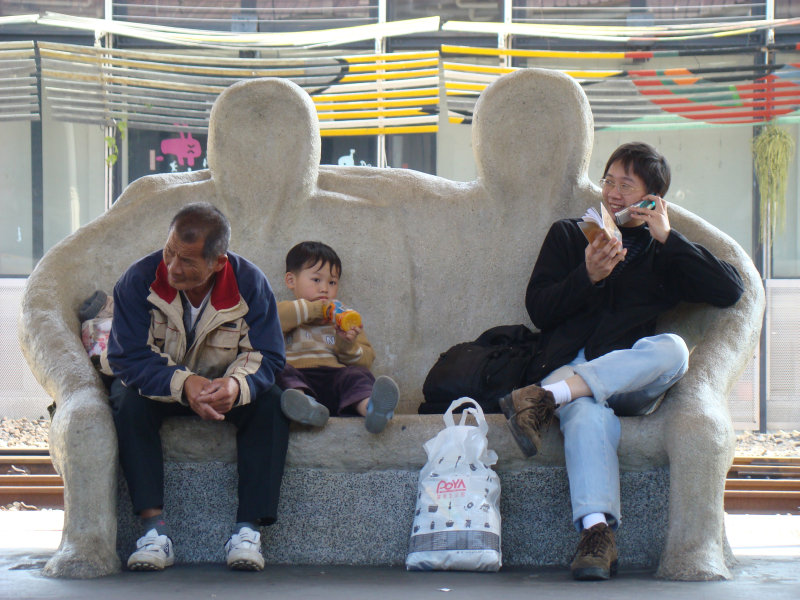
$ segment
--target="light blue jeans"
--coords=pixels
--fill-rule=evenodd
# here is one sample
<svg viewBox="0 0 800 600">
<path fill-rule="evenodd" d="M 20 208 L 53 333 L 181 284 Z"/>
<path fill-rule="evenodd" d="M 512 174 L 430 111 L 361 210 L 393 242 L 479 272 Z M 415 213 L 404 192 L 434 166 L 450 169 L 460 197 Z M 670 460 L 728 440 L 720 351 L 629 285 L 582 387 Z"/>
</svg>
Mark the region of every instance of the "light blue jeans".
<svg viewBox="0 0 800 600">
<path fill-rule="evenodd" d="M 620 422 L 618 416 L 646 415 L 656 404 L 663 393 L 684 375 L 688 367 L 689 350 L 682 338 L 674 334 L 661 334 L 638 340 L 631 349 L 614 351 L 590 361 L 586 361 L 583 350 L 566 366 L 582 377 L 594 395 L 590 397 L 581 397 L 561 406 L 556 412 L 564 438 L 566 463 L 570 487 L 573 518 L 576 528 L 580 531 L 582 517 L 592 513 L 605 513 L 611 527 L 616 530 L 621 518 L 619 472 L 617 452 L 620 435 Z M 551 383 L 565 378 L 571 373 L 563 367 L 544 379 L 542 383 Z"/>
</svg>

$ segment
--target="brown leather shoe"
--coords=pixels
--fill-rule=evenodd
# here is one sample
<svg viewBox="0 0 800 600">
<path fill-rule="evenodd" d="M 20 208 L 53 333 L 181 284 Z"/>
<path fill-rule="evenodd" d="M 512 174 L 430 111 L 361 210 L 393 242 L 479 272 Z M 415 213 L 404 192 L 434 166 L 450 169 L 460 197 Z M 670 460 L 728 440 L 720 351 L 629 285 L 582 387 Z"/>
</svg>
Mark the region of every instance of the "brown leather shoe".
<svg viewBox="0 0 800 600">
<path fill-rule="evenodd" d="M 507 423 L 514 438 L 524 454 L 529 457 L 536 455 L 541 444 L 541 431 L 546 430 L 552 422 L 556 407 L 553 394 L 536 385 L 532 385 L 514 390 L 506 396 L 500 399 L 499 404 L 507 419 Z"/>
<path fill-rule="evenodd" d="M 615 575 L 617 570 L 618 555 L 614 533 L 606 523 L 599 523 L 581 532 L 581 539 L 577 548 L 575 556 L 571 564 L 572 575 L 577 580 L 606 580 Z"/>
</svg>

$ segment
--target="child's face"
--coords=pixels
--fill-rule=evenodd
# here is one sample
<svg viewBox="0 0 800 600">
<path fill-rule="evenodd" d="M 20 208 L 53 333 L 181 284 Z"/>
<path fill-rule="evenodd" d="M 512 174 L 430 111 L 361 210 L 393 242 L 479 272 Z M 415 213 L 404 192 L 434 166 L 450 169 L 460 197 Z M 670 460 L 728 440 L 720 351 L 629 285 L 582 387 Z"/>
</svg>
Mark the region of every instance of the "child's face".
<svg viewBox="0 0 800 600">
<path fill-rule="evenodd" d="M 320 262 L 314 265 L 303 269 L 298 273 L 287 272 L 285 276 L 286 285 L 294 294 L 297 299 L 303 299 L 308 301 L 325 300 L 334 300 L 337 296 L 338 290 L 339 274 L 331 272 L 331 264 Z"/>
</svg>

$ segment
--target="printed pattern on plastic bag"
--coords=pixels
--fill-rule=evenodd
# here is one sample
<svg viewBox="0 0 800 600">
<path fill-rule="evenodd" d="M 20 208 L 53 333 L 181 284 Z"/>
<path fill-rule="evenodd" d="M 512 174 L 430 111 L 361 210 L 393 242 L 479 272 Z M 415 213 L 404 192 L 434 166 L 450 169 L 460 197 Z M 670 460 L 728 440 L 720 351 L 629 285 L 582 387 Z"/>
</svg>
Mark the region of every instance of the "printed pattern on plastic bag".
<svg viewBox="0 0 800 600">
<path fill-rule="evenodd" d="M 424 445 L 429 459 L 420 473 L 419 489 L 406 566 L 411 570 L 431 570 L 438 569 L 496 571 L 501 567 L 501 525 L 499 509 L 500 485 L 498 475 L 490 468 L 497 460 L 497 454 L 487 448 L 486 434 L 488 428 L 479 405 L 470 399 L 461 399 L 453 402 L 444 417 L 446 428 Z M 473 406 L 464 410 L 459 426 L 453 422 L 452 410 L 466 402 Z M 465 425 L 465 421 L 471 414 L 478 426 Z"/>
</svg>

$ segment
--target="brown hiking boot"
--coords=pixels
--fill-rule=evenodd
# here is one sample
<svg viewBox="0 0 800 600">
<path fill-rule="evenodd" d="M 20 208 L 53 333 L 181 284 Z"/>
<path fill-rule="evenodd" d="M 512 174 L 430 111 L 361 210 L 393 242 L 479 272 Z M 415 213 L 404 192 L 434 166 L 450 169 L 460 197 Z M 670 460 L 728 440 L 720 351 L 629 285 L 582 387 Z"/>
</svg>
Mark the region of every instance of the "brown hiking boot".
<svg viewBox="0 0 800 600">
<path fill-rule="evenodd" d="M 614 533 L 606 523 L 599 523 L 581 532 L 581 539 L 578 545 L 575 556 L 571 564 L 572 575 L 577 580 L 606 580 L 615 575 L 617 570 L 618 555 Z"/>
<path fill-rule="evenodd" d="M 536 455 L 541 444 L 541 431 L 547 429 L 552 421 L 556 407 L 553 394 L 536 385 L 532 385 L 514 390 L 509 394 L 500 399 L 499 404 L 506 418 L 509 428 L 517 443 L 525 455 L 529 457 Z"/>
</svg>

